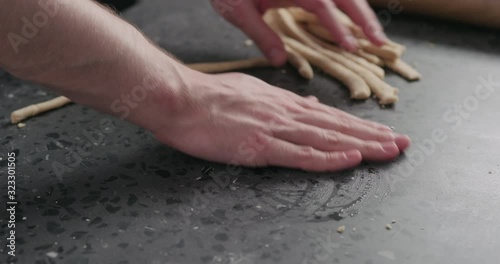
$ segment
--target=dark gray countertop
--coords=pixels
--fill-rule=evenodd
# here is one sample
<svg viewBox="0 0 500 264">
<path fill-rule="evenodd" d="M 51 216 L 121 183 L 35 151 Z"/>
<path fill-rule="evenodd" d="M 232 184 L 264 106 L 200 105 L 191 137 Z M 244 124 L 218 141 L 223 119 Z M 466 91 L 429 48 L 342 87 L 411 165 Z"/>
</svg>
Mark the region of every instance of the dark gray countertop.
<svg viewBox="0 0 500 264">
<path fill-rule="evenodd" d="M 422 81 L 411 84 L 390 73 L 387 78 L 388 82 L 400 88 L 400 101 L 393 109 L 380 109 L 373 99 L 359 104 L 351 102 L 345 89 L 335 81 L 320 74 L 309 83 L 300 79 L 291 68 L 253 70 L 248 72 L 274 85 L 281 86 L 303 95 L 314 94 L 323 102 L 363 117 L 390 125 L 414 138 L 414 146 L 395 162 L 387 164 L 366 164 L 349 172 L 320 174 L 275 168 L 230 170 L 225 166 L 195 159 L 161 145 L 142 129 L 113 118 L 113 129 L 100 129 L 99 122 L 108 117 L 85 107 L 73 105 L 30 119 L 24 129 L 7 124 L 11 110 L 54 96 L 41 88 L 0 72 L 0 149 L 2 181 L 0 187 L 2 198 L 6 193 L 6 158 L 9 151 L 17 152 L 17 198 L 20 203 L 17 213 L 17 263 L 283 263 L 497 263 L 499 258 L 500 216 L 500 39 L 498 32 L 400 15 L 392 17 L 387 29 L 391 38 L 408 46 L 405 60 L 415 65 L 424 76 Z M 206 1 L 177 1 L 147 0 L 126 11 L 124 15 L 160 45 L 187 62 L 229 60 L 258 56 L 256 49 L 243 44 L 246 37 L 216 16 Z M 0 237 L 5 241 L 7 217 L 2 209 Z M 93 142 L 89 153 L 74 155 L 80 145 Z M 53 168 L 65 166 L 66 172 L 58 177 Z M 0 264 L 6 259 L 6 249 L 2 241 Z M 341 224 L 347 227 L 342 235 L 335 231 Z M 391 231 L 384 227 L 394 219 Z"/>
</svg>

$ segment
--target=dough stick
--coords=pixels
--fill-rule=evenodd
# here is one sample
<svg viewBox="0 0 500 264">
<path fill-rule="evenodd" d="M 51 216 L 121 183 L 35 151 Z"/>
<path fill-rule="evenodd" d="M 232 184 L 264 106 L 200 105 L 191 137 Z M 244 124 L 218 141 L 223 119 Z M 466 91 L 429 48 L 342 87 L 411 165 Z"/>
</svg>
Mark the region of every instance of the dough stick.
<svg viewBox="0 0 500 264">
<path fill-rule="evenodd" d="M 331 59 L 330 63 L 335 62 L 343 66 L 348 70 L 353 73 L 356 78 L 361 78 L 375 94 L 379 98 L 379 103 L 383 105 L 395 103 L 399 99 L 397 95 L 398 90 L 384 82 L 373 73 L 338 53 L 325 49 L 314 40 L 314 36 L 312 36 L 301 28 L 289 13 L 284 9 L 278 10 L 278 16 L 281 20 L 281 24 L 286 32 L 299 40 L 308 47 L 302 45 L 302 47 L 288 38 L 287 39 L 286 43 L 306 57 L 311 63 L 321 68 L 324 67 L 318 59 L 305 48 L 311 47 L 314 52 L 319 53 L 319 56 L 324 55 Z M 347 85 L 351 89 L 351 96 L 355 98 L 354 96 L 362 96 L 370 93 L 366 93 L 359 92 L 356 88 L 358 87 L 350 87 L 344 79 L 345 75 L 339 74 L 338 71 L 329 71 L 323 68 L 324 71 L 330 73 Z"/>
<path fill-rule="evenodd" d="M 287 9 L 289 13 L 293 16 L 296 21 L 302 23 L 317 24 L 315 25 L 321 26 L 319 19 L 315 15 L 300 8 L 296 7 L 292 7 Z M 359 38 L 367 39 L 366 35 L 360 27 L 351 20 L 349 16 L 348 16 L 340 10 L 336 10 L 336 16 L 340 19 L 341 23 L 348 27 L 352 31 L 353 35 Z M 406 49 L 406 47 L 388 39 L 386 45 L 390 46 L 395 49 L 396 49 L 398 53 L 403 53 Z M 330 36 L 330 35 L 327 31 L 327 35 Z M 378 65 L 380 63 L 375 63 Z"/>
<path fill-rule="evenodd" d="M 385 60 L 394 60 L 401 57 L 403 51 L 388 45 L 384 45 L 380 47 L 374 45 L 366 39 L 358 39 L 358 42 L 361 48 L 366 52 L 377 56 Z M 330 42 L 336 42 L 331 35 L 325 28 L 320 25 L 312 23 L 308 25 L 308 30 L 317 36 Z"/>
<path fill-rule="evenodd" d="M 187 66 L 195 70 L 206 73 L 216 73 L 239 70 L 252 68 L 269 66 L 271 64 L 264 58 L 254 58 L 252 59 L 247 59 L 235 61 L 208 63 L 204 63 L 188 64 Z M 12 112 L 11 117 L 11 123 L 16 124 L 26 119 L 40 114 L 45 112 L 59 108 L 71 102 L 71 100 L 63 96 L 62 96 L 40 103 L 28 106 Z"/>
<path fill-rule="evenodd" d="M 296 21 L 302 23 L 313 23 L 318 25 L 322 25 L 317 17 L 317 16 L 313 14 L 302 9 L 302 8 L 293 7 L 287 9 L 289 13 L 293 16 Z M 364 36 L 364 34 L 360 27 L 353 22 L 346 14 L 341 11 L 337 9 L 335 10 L 336 16 L 340 21 L 343 24 L 348 27 L 355 36 Z"/>
<path fill-rule="evenodd" d="M 350 60 L 351 60 L 375 74 L 375 75 L 381 79 L 384 79 L 385 74 L 383 69 L 374 64 L 370 63 L 363 58 L 355 55 L 355 54 L 342 50 L 340 47 L 332 45 L 314 36 L 309 34 L 309 37 L 314 41 L 325 49 L 332 51 L 336 53 L 340 54 Z"/>
<path fill-rule="evenodd" d="M 296 22 L 303 23 L 310 23 L 318 25 L 321 25 L 321 23 L 317 17 L 317 16 L 309 12 L 308 12 L 301 8 L 296 7 L 292 7 L 287 9 L 287 10 L 294 18 Z M 359 37 L 366 37 L 360 27 L 353 22 L 347 15 L 339 10 L 335 11 L 337 17 L 340 21 L 343 24 L 349 28 L 354 36 Z"/>
<path fill-rule="evenodd" d="M 324 50 L 323 53 L 332 59 L 341 64 L 352 71 L 356 73 L 367 83 L 371 90 L 378 98 L 381 105 L 392 104 L 398 101 L 399 99 L 397 95 L 398 93 L 398 89 L 393 87 L 386 83 L 372 72 L 365 68 L 346 58 L 339 54 L 326 50 Z"/>
<path fill-rule="evenodd" d="M 397 88 L 393 87 L 390 85 L 377 78 L 372 77 L 368 82 L 371 89 L 371 90 L 376 96 L 380 105 L 385 105 L 392 104 L 396 103 L 399 99 L 398 95 L 399 91 Z M 365 75 L 363 76 L 367 76 L 369 75 Z"/>
<path fill-rule="evenodd" d="M 293 18 L 289 12 L 285 9 L 279 9 L 277 12 L 277 19 L 279 19 L 280 25 L 282 26 L 282 30 L 289 36 L 292 37 L 307 46 L 315 50 L 320 51 L 324 48 L 310 38 L 308 34 Z"/>
<path fill-rule="evenodd" d="M 291 8 L 287 8 L 287 11 L 293 16 L 294 20 L 300 23 L 314 23 L 318 24 L 320 23 L 319 20 L 316 15 L 313 14 L 304 10 L 304 9 L 297 7 L 289 7 Z"/>
<path fill-rule="evenodd" d="M 398 89 L 395 88 L 386 83 L 372 72 L 369 70 L 344 57 L 340 54 L 327 50 L 323 49 L 321 52 L 333 60 L 341 64 L 350 70 L 354 72 L 360 76 L 368 85 L 373 93 L 378 97 L 380 105 L 392 104 L 398 101 Z"/>
<path fill-rule="evenodd" d="M 266 58 L 253 58 L 251 59 L 246 59 L 234 61 L 230 61 L 210 63 L 201 63 L 187 64 L 188 67 L 195 70 L 206 73 L 218 73 L 245 69 L 270 66 L 270 64 Z"/>
<path fill-rule="evenodd" d="M 390 46 L 397 50 L 402 54 L 403 53 L 406 51 L 406 46 L 403 45 L 395 42 L 391 40 L 388 39 L 386 44 L 389 46 Z"/>
<path fill-rule="evenodd" d="M 398 99 L 398 90 L 384 82 L 373 73 L 338 53 L 325 49 L 320 45 L 314 41 L 314 37 L 302 29 L 293 18 L 284 8 L 278 11 L 279 17 L 284 30 L 289 34 L 300 40 L 304 44 L 315 50 L 316 53 L 321 53 L 318 55 L 325 55 L 333 61 L 342 65 L 354 74 L 358 78 L 362 78 L 369 87 L 376 95 L 379 99 L 379 103 L 384 105 L 395 103 Z M 307 50 L 303 48 L 299 51 L 300 46 L 287 38 L 287 44 L 290 45 L 294 44 L 293 48 L 301 53 L 312 63 L 319 67 L 323 67 L 315 57 L 310 54 L 306 54 Z M 354 88 L 352 93 L 354 93 L 353 98 L 359 94 L 364 95 L 368 93 L 361 93 Z M 311 57 L 316 60 L 312 62 Z M 347 84 L 344 80 L 338 78 L 342 81 Z"/>
<path fill-rule="evenodd" d="M 373 44 L 367 40 L 365 39 L 358 39 L 358 42 L 361 48 L 366 52 L 370 53 L 379 57 L 385 60 L 395 60 L 401 57 L 403 52 L 403 51 L 388 45 L 384 45 L 380 47 L 378 47 Z"/>
<path fill-rule="evenodd" d="M 366 36 L 361 28 L 356 24 L 344 13 L 339 10 L 335 11 L 337 17 L 340 21 L 344 25 L 349 28 L 349 29 L 353 35 L 359 38 L 366 38 Z M 314 24 L 319 27 L 323 28 L 323 27 L 317 18 L 316 20 L 309 18 L 309 17 L 310 15 L 315 16 L 305 11 L 302 11 L 308 13 L 306 14 L 301 14 L 300 17 L 308 18 L 309 19 L 303 19 L 306 23 Z M 335 42 L 337 42 L 333 40 L 331 40 L 331 35 L 328 31 L 324 30 L 327 34 L 330 41 Z"/>
<path fill-rule="evenodd" d="M 356 37 L 366 39 L 368 38 L 360 26 L 353 22 L 349 16 L 339 10 L 337 10 L 337 15 L 340 19 L 344 25 L 346 25 Z M 386 45 L 390 46 L 396 49 L 401 53 L 405 51 L 406 47 L 402 45 L 392 41 L 388 39 Z"/>
<path fill-rule="evenodd" d="M 336 43 L 331 34 L 325 29 L 321 26 L 319 20 L 315 15 L 304 10 L 301 8 L 294 7 L 286 9 L 296 22 L 303 22 L 308 24 L 308 29 L 315 35 L 321 38 L 330 42 Z M 354 35 L 360 38 L 366 38 L 362 30 L 346 15 L 342 12 L 337 10 L 338 16 L 344 24 L 350 28 Z M 383 60 L 372 54 L 364 52 L 363 50 L 359 50 L 356 54 L 368 61 L 379 66 L 383 66 Z M 388 40 L 387 45 L 392 46 L 396 49 L 398 53 L 402 54 L 405 50 L 404 46 Z M 310 25 L 316 25 L 311 27 L 309 29 Z"/>
<path fill-rule="evenodd" d="M 358 31 L 363 32 L 360 27 L 351 20 L 350 17 L 341 11 L 337 9 L 335 11 L 336 15 L 343 24 L 351 29 L 351 30 L 354 33 Z"/>
<path fill-rule="evenodd" d="M 299 53 L 289 46 L 285 45 L 286 50 L 288 57 L 288 62 L 297 69 L 300 75 L 305 78 L 309 80 L 313 78 L 314 72 L 309 62 Z M 266 12 L 263 17 L 264 21 L 282 38 L 283 38 L 285 34 L 280 27 L 282 27 L 281 22 L 278 18 L 277 9 L 271 9 Z"/>
<path fill-rule="evenodd" d="M 406 47 L 389 39 L 387 39 L 386 43 L 382 47 L 386 46 L 393 49 L 398 53 L 403 54 L 406 49 Z M 359 27 L 357 30 L 355 30 L 351 29 L 351 30 L 353 33 L 353 35 L 360 39 L 364 39 L 366 40 L 368 39 L 366 35 Z"/>
<path fill-rule="evenodd" d="M 412 67 L 400 59 L 398 59 L 394 61 L 387 61 L 385 62 L 388 68 L 389 68 L 400 75 L 406 79 L 410 81 L 415 81 L 420 79 L 421 78 L 421 74 L 416 70 Z"/>
<path fill-rule="evenodd" d="M 289 63 L 295 67 L 298 71 L 300 75 L 306 79 L 310 80 L 314 77 L 314 73 L 312 68 L 310 64 L 301 54 L 297 52 L 292 48 L 287 45 L 286 46 L 286 50 L 288 55 L 288 59 Z"/>
<path fill-rule="evenodd" d="M 61 96 L 41 103 L 35 104 L 22 108 L 11 113 L 11 123 L 16 124 L 30 117 L 35 116 L 53 109 L 59 108 L 71 102 L 71 100 L 63 96 Z"/>
<path fill-rule="evenodd" d="M 384 64 L 383 60 L 376 56 L 372 54 L 367 53 L 360 49 L 359 50 L 355 52 L 355 54 L 374 64 L 380 67 L 384 66 Z"/>
<path fill-rule="evenodd" d="M 332 37 L 327 30 L 322 27 L 316 24 L 308 24 L 308 31 L 314 35 L 324 40 L 332 43 L 336 43 L 335 42 Z M 375 64 L 379 66 L 383 66 L 384 64 L 382 59 L 381 59 L 375 55 L 367 52 L 361 49 L 356 52 L 356 54 Z"/>
<path fill-rule="evenodd" d="M 384 69 L 376 65 L 369 62 L 363 58 L 358 56 L 355 54 L 344 51 L 338 47 L 330 45 L 329 45 L 325 43 L 327 49 L 331 49 L 333 51 L 340 49 L 337 52 L 361 66 L 375 74 L 377 77 L 383 80 L 385 76 L 385 72 Z"/>
<path fill-rule="evenodd" d="M 324 40 L 332 43 L 336 43 L 332 36 L 325 28 L 318 24 L 310 23 L 307 26 L 307 30 L 313 34 L 314 35 Z"/>
<path fill-rule="evenodd" d="M 282 39 L 286 34 L 283 29 L 282 21 L 279 17 L 278 10 L 280 9 L 270 9 L 264 14 L 263 19 Z"/>
<path fill-rule="evenodd" d="M 393 49 L 397 52 L 402 54 L 406 50 L 406 46 L 403 45 L 395 42 L 389 39 L 387 39 L 385 45 L 381 46 L 387 46 Z M 356 37 L 359 39 L 363 39 L 368 40 L 368 38 L 363 32 L 360 28 L 359 31 L 356 31 L 353 33 L 355 37 Z"/>
<path fill-rule="evenodd" d="M 306 46 L 299 42 L 291 38 L 287 37 L 283 37 L 284 42 L 307 59 L 310 62 L 317 67 L 321 69 L 335 78 L 339 80 L 347 86 L 350 91 L 351 98 L 356 99 L 368 99 L 371 93 L 370 89 L 364 80 L 359 76 L 350 70 L 346 68 L 311 48 Z"/>
<path fill-rule="evenodd" d="M 317 24 L 308 23 L 307 27 L 309 32 L 323 40 L 333 43 L 335 43 L 332 36 L 323 28 Z M 375 55 L 368 53 L 367 53 L 361 49 L 356 52 L 357 55 L 374 64 L 379 66 L 383 66 L 384 65 L 383 60 L 378 57 Z"/>
</svg>

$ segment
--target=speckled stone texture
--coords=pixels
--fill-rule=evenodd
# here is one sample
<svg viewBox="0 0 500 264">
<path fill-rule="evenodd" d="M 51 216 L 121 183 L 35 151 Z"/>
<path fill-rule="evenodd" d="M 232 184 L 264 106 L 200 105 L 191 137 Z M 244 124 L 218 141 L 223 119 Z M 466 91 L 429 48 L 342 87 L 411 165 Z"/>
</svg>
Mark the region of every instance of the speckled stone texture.
<svg viewBox="0 0 500 264">
<path fill-rule="evenodd" d="M 10 111 L 28 104 L 49 99 L 54 95 L 39 86 L 18 80 L 0 71 L 0 146 L 1 196 L 5 200 L 6 188 L 5 173 L 7 152 L 17 152 L 17 189 L 20 205 L 17 214 L 18 256 L 12 263 L 152 263 L 366 263 L 494 263 L 499 259 L 500 175 L 500 122 L 500 38 L 498 32 L 438 21 L 399 15 L 392 17 L 387 29 L 389 36 L 409 47 L 404 59 L 417 67 L 424 77 L 422 81 L 411 84 L 390 73 L 386 81 L 400 88 L 400 102 L 392 109 L 381 109 L 374 100 L 358 103 L 350 102 L 346 88 L 320 73 L 310 82 L 302 81 L 291 68 L 251 70 L 247 72 L 272 84 L 289 89 L 302 95 L 315 95 L 323 102 L 363 117 L 393 126 L 397 131 L 410 134 L 415 143 L 409 151 L 395 162 L 387 164 L 365 164 L 357 169 L 338 173 L 311 173 L 276 168 L 254 169 L 233 168 L 192 158 L 160 144 L 147 131 L 79 105 L 73 105 L 30 119 L 22 129 L 7 123 Z M 124 13 L 124 17 L 136 25 L 161 46 L 187 62 L 227 60 L 258 56 L 257 49 L 243 45 L 246 37 L 216 16 L 206 1 L 179 1 L 144 0 Z M 5 241 L 7 216 L 2 209 L 0 236 Z M 492 92 L 474 93 L 481 85 L 493 87 Z M 7 254 L 2 242 L 0 263 L 5 263 Z M 53 166 L 67 168 L 64 174 L 57 176 Z M 85 154 L 73 155 L 81 145 L 87 146 Z M 440 133 L 445 140 L 434 141 L 432 133 Z M 335 232 L 340 225 L 347 227 L 342 235 Z M 390 223 L 393 228 L 389 231 L 384 227 Z"/>
</svg>

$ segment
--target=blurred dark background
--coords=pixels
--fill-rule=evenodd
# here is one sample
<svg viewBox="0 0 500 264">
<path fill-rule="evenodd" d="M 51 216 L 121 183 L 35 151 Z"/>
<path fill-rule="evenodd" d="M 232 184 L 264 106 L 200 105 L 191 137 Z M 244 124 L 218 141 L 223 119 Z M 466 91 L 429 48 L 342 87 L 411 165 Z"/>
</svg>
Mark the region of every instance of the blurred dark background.
<svg viewBox="0 0 500 264">
<path fill-rule="evenodd" d="M 136 0 L 98 0 L 98 2 L 109 6 L 116 10 L 121 11 L 122 11 L 133 5 L 138 1 Z"/>
</svg>

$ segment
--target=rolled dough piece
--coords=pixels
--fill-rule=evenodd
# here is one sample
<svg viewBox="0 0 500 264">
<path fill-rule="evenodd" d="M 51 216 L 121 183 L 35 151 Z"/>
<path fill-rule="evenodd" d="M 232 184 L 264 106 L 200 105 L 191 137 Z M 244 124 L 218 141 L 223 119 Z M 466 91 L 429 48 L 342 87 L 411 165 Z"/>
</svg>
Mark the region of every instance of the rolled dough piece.
<svg viewBox="0 0 500 264">
<path fill-rule="evenodd" d="M 22 108 L 11 113 L 11 123 L 16 124 L 30 117 L 35 116 L 53 109 L 59 108 L 67 104 L 71 103 L 71 99 L 61 96 L 41 103 L 30 105 L 26 107 Z"/>
<path fill-rule="evenodd" d="M 369 62 L 363 58 L 358 56 L 355 54 L 345 51 L 339 47 L 328 43 L 312 35 L 309 35 L 310 38 L 325 49 L 326 49 L 339 54 L 367 69 L 368 70 L 369 70 L 381 79 L 384 79 L 385 74 L 383 69 L 380 67 L 374 64 Z"/>
<path fill-rule="evenodd" d="M 306 79 L 310 80 L 314 77 L 314 73 L 312 68 L 309 62 L 299 53 L 292 48 L 290 46 L 286 45 L 286 50 L 288 55 L 288 59 L 289 63 L 293 65 L 296 68 L 300 75 Z"/>
<path fill-rule="evenodd" d="M 207 73 L 218 73 L 232 71 L 237 70 L 241 70 L 259 67 L 266 67 L 271 65 L 266 58 L 253 58 L 241 60 L 220 62 L 210 63 L 200 63 L 188 64 L 187 66 L 192 69 L 202 72 Z"/>
<path fill-rule="evenodd" d="M 284 37 L 285 43 L 301 54 L 303 56 L 311 63 L 340 81 L 347 86 L 350 92 L 351 98 L 363 100 L 369 98 L 371 94 L 370 88 L 362 78 L 350 70 L 317 51 L 289 37 Z"/>
<path fill-rule="evenodd" d="M 369 41 L 365 39 L 358 39 L 358 42 L 360 46 L 365 52 L 370 53 L 379 57 L 385 60 L 395 60 L 401 57 L 404 50 L 396 48 L 392 46 L 388 45 L 384 45 L 379 47 L 373 44 Z"/>
<path fill-rule="evenodd" d="M 406 79 L 410 81 L 416 81 L 421 79 L 421 74 L 415 69 L 400 59 L 398 59 L 394 61 L 385 61 L 385 63 L 389 69 L 390 69 L 397 73 Z"/>
<path fill-rule="evenodd" d="M 314 36 L 311 35 L 302 28 L 285 9 L 280 9 L 277 13 L 284 31 L 289 35 L 301 41 L 302 44 L 290 38 L 285 38 L 285 42 L 304 56 L 313 64 L 321 68 L 326 72 L 337 78 L 347 85 L 351 92 L 351 97 L 355 99 L 367 99 L 363 97 L 372 93 L 365 90 L 367 86 L 361 87 L 354 87 L 349 84 L 351 80 L 347 80 L 346 75 L 338 71 L 347 71 L 351 73 L 349 78 L 361 78 L 375 94 L 379 98 L 379 103 L 383 105 L 395 103 L 398 99 L 398 90 L 384 82 L 373 73 L 338 53 L 325 49 L 314 40 Z M 330 68 L 324 65 L 327 61 L 339 63 L 341 67 Z M 329 61 L 320 55 L 324 55 L 330 59 Z M 319 54 L 319 58 L 314 53 Z"/>
<path fill-rule="evenodd" d="M 286 10 L 293 16 L 294 20 L 300 23 L 315 23 L 319 24 L 320 23 L 319 20 L 316 15 L 313 14 L 304 10 L 304 9 L 296 7 L 291 7 Z"/>
</svg>

